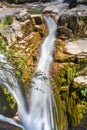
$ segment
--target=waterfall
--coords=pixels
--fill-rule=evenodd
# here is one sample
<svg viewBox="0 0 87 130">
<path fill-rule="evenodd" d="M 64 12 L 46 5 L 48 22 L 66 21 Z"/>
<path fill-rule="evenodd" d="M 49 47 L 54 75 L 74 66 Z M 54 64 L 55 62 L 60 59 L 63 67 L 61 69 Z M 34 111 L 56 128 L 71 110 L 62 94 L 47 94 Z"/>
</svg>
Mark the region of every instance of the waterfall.
<svg viewBox="0 0 87 130">
<path fill-rule="evenodd" d="M 17 102 L 18 110 L 19 118 L 20 116 L 22 123 L 25 119 L 26 118 L 22 116 L 24 115 L 27 115 L 28 107 L 26 106 L 28 106 L 26 98 L 25 93 L 21 84 L 17 78 L 15 72 L 14 73 L 14 68 L 8 63 L 6 57 L 2 54 L 0 54 L 0 85 L 1 87 L 6 89 L 13 95 Z M 1 118 L 3 116 L 0 116 L 0 120 Z"/>
<path fill-rule="evenodd" d="M 50 73 L 49 72 L 49 68 L 50 64 L 52 61 L 52 55 L 54 47 L 55 36 L 56 34 L 55 35 L 57 27 L 57 26 L 51 17 L 45 17 L 45 20 L 47 24 L 48 28 L 49 34 L 44 41 L 42 45 L 41 52 L 41 56 L 38 64 L 37 71 L 40 71 L 45 73 L 46 74 Z"/>
<path fill-rule="evenodd" d="M 45 20 L 47 24 L 49 33 L 48 35 L 45 39 L 42 45 L 41 49 L 41 53 L 39 62 L 33 79 L 32 78 L 31 87 L 30 96 L 29 113 L 29 117 L 28 121 L 30 121 L 26 124 L 30 124 L 27 128 L 30 130 L 58 130 L 58 128 L 56 122 L 57 120 L 58 122 L 58 114 L 55 101 L 52 90 L 51 85 L 49 79 L 49 73 L 50 63 L 51 63 L 53 58 L 52 57 L 53 52 L 56 33 L 57 26 L 56 24 L 51 17 L 45 17 Z"/>
<path fill-rule="evenodd" d="M 35 72 L 34 76 L 31 81 L 29 92 L 29 107 L 27 104 L 26 98 L 25 95 L 21 89 L 20 89 L 21 87 L 13 71 L 13 68 L 8 64 L 7 63 L 6 59 L 4 58 L 5 63 L 3 63 L 5 69 L 0 69 L 0 73 L 2 74 L 2 77 L 0 77 L 0 85 L 4 86 L 9 91 L 13 94 L 17 102 L 18 108 L 18 114 L 21 121 L 21 124 L 24 129 L 25 130 L 58 130 L 58 113 L 55 100 L 49 78 L 49 73 L 50 65 L 52 61 L 53 58 L 52 57 L 54 46 L 57 26 L 56 24 L 51 17 L 46 17 L 45 15 L 45 20 L 47 24 L 48 30 L 48 35 L 45 39 L 42 45 L 41 49 L 41 53 L 39 62 Z M 6 121 L 10 120 L 7 118 L 6 118 Z M 2 117 L 3 116 L 0 116 L 1 119 Z M 6 117 L 3 117 L 4 120 L 5 118 Z M 6 70 L 7 69 L 9 70 Z"/>
</svg>

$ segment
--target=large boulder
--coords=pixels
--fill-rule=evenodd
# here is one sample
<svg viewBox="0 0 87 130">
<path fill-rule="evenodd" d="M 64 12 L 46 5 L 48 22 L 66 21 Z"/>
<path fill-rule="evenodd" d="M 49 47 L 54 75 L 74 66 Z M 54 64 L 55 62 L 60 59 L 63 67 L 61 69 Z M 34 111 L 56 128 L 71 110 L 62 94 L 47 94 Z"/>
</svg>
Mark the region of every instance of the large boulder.
<svg viewBox="0 0 87 130">
<path fill-rule="evenodd" d="M 87 19 L 87 7 L 84 5 L 78 5 L 77 7 L 72 9 L 68 10 L 61 14 L 61 16 L 60 16 L 58 21 L 59 27 L 62 26 L 63 26 L 71 30 L 72 30 L 72 32 L 74 36 L 79 38 L 82 37 L 87 37 L 87 21 L 86 23 Z"/>
</svg>

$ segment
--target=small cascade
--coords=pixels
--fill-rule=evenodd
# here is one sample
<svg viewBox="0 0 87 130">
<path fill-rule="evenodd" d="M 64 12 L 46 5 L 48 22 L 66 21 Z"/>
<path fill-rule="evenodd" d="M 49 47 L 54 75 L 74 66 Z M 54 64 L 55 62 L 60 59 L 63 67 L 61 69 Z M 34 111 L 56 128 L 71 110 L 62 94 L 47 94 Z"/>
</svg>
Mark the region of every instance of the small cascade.
<svg viewBox="0 0 87 130">
<path fill-rule="evenodd" d="M 49 78 L 49 74 L 50 64 L 51 63 L 53 58 L 52 57 L 53 52 L 56 33 L 57 26 L 56 24 L 51 17 L 45 17 L 45 20 L 47 24 L 49 33 L 45 40 L 44 41 L 41 48 L 41 54 L 39 62 L 33 79 L 32 78 L 31 87 L 30 96 L 29 113 L 29 120 L 28 120 L 30 125 L 28 126 L 29 130 L 58 130 L 57 121 L 58 123 L 58 113 L 55 100 L 53 94 Z"/>
<path fill-rule="evenodd" d="M 14 73 L 14 68 L 8 63 L 6 57 L 2 54 L 0 54 L 0 86 L 1 86 L 6 89 L 13 95 L 17 102 L 18 110 L 19 118 L 20 116 L 22 123 L 25 119 L 25 116 L 23 118 L 23 114 L 24 115 L 27 115 L 28 107 L 26 96 L 24 91 L 22 85 L 17 78 L 15 72 Z"/>
</svg>

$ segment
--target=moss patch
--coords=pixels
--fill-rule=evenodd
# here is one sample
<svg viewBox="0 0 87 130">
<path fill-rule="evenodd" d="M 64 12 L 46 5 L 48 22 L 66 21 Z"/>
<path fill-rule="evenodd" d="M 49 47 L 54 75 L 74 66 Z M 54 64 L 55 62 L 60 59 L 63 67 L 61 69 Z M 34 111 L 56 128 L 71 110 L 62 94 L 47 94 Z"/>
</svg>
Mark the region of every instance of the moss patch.
<svg viewBox="0 0 87 130">
<path fill-rule="evenodd" d="M 2 114 L 8 117 L 13 117 L 17 111 L 17 105 L 15 100 L 13 96 L 5 89 L 2 89 L 0 86 L 0 114 Z"/>
</svg>

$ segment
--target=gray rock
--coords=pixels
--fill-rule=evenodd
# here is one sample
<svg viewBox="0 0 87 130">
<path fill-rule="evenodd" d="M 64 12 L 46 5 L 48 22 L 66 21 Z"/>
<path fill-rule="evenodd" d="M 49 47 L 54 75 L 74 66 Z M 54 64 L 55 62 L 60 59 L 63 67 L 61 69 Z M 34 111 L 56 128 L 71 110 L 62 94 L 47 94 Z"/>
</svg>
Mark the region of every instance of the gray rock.
<svg viewBox="0 0 87 130">
<path fill-rule="evenodd" d="M 75 78 L 74 77 L 74 82 L 78 83 L 80 85 L 84 85 L 82 86 L 87 85 L 87 76 L 80 76 Z"/>
<path fill-rule="evenodd" d="M 3 5 L 1 9 L 0 7 L 0 19 L 1 23 L 5 23 L 6 19 L 6 16 L 11 16 L 13 19 L 13 23 L 10 25 L 7 24 L 3 26 L 0 30 L 0 34 L 7 39 L 8 43 L 8 45 L 10 45 L 16 41 L 17 39 L 21 39 L 23 37 L 23 33 L 21 27 L 22 29 L 23 23 L 24 22 L 28 19 L 29 19 L 30 15 L 27 11 L 27 9 L 23 8 L 7 8 L 4 6 Z"/>
<path fill-rule="evenodd" d="M 10 45 L 14 42 L 16 41 L 15 33 L 13 29 L 13 27 L 12 29 L 10 25 L 7 25 L 6 27 L 1 30 L 0 31 L 1 35 L 7 39 L 9 45 Z"/>
<path fill-rule="evenodd" d="M 21 23 L 15 20 L 14 20 L 12 24 L 11 25 L 7 25 L 3 28 L 0 30 L 0 34 L 7 39 L 8 43 L 8 45 L 10 45 L 16 41 L 18 36 L 18 38 L 22 38 L 23 35 L 21 29 Z"/>
<path fill-rule="evenodd" d="M 77 55 L 80 57 L 78 58 L 83 58 L 87 57 L 87 39 L 82 40 L 80 39 L 81 40 L 69 42 L 65 47 L 67 53 L 71 54 L 72 55 Z"/>
<path fill-rule="evenodd" d="M 44 8 L 43 13 L 51 15 L 55 17 L 55 19 L 57 19 L 58 21 L 59 16 L 65 11 L 68 9 L 69 9 L 69 4 L 65 3 L 59 3 L 55 4 L 46 6 L 46 8 Z"/>
<path fill-rule="evenodd" d="M 27 9 L 25 7 L 24 9 L 19 12 L 21 13 L 17 13 L 15 16 L 17 20 L 23 22 L 31 17 L 30 16 L 30 15 Z"/>
</svg>

